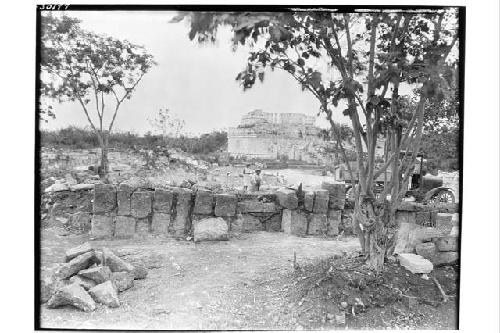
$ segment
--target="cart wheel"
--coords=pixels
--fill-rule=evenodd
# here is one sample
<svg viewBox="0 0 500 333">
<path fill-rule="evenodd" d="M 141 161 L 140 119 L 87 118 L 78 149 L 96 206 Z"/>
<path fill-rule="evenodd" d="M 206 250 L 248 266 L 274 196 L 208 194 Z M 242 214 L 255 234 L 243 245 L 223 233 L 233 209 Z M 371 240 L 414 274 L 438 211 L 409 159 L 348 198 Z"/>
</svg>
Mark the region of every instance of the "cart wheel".
<svg viewBox="0 0 500 333">
<path fill-rule="evenodd" d="M 451 191 L 447 190 L 445 191 L 440 191 L 438 195 L 437 196 L 437 200 L 434 202 L 439 203 L 449 203 L 453 204 L 455 203 L 455 199 L 454 195 Z"/>
</svg>

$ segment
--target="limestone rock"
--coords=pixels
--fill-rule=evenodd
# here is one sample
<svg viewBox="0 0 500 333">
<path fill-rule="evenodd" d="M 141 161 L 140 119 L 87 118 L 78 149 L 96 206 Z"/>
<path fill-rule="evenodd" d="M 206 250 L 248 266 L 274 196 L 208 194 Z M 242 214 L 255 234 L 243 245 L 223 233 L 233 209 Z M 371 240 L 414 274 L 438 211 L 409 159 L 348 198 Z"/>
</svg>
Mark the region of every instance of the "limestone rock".
<svg viewBox="0 0 500 333">
<path fill-rule="evenodd" d="M 311 218 L 308 225 L 307 234 L 310 235 L 326 235 L 327 231 L 327 218 L 326 214 L 312 214 Z"/>
<path fill-rule="evenodd" d="M 459 259 L 459 255 L 458 252 L 439 252 L 432 260 L 434 265 L 436 266 L 440 266 L 451 265 L 457 263 Z"/>
<path fill-rule="evenodd" d="M 116 189 L 113 185 L 107 184 L 96 184 L 94 189 L 93 210 L 94 213 L 108 213 L 114 210 L 116 206 Z"/>
<path fill-rule="evenodd" d="M 281 188 L 276 191 L 276 194 L 279 204 L 284 207 L 288 209 L 296 209 L 298 206 L 298 199 L 296 194 L 294 190 L 286 188 Z"/>
<path fill-rule="evenodd" d="M 282 226 L 284 233 L 299 236 L 305 236 L 307 231 L 308 222 L 307 219 L 307 215 L 299 211 L 293 210 L 284 209 L 282 215 Z"/>
<path fill-rule="evenodd" d="M 94 238 L 99 239 L 110 237 L 112 237 L 114 233 L 114 224 L 115 216 L 112 214 L 107 215 L 93 214 L 91 222 L 91 234 Z"/>
<path fill-rule="evenodd" d="M 105 282 L 97 285 L 89 290 L 89 292 L 93 299 L 97 302 L 105 305 L 109 307 L 119 307 L 120 303 L 117 292 L 112 282 L 108 280 Z"/>
<path fill-rule="evenodd" d="M 327 190 L 317 190 L 313 193 L 315 193 L 313 209 L 314 214 L 315 213 L 327 213 L 328 210 L 329 194 Z"/>
<path fill-rule="evenodd" d="M 173 198 L 173 193 L 171 190 L 161 189 L 155 189 L 154 196 L 153 208 L 154 212 L 158 212 L 168 214 L 170 214 L 172 206 Z"/>
<path fill-rule="evenodd" d="M 397 257 L 401 265 L 411 272 L 415 274 L 420 273 L 425 273 L 425 274 L 429 273 L 433 270 L 433 266 L 432 262 L 426 259 L 419 255 L 410 253 L 400 253 Z"/>
<path fill-rule="evenodd" d="M 311 212 L 313 211 L 314 203 L 314 192 L 312 191 L 306 191 L 304 195 L 304 208 L 306 211 Z"/>
<path fill-rule="evenodd" d="M 73 306 L 87 312 L 94 311 L 96 307 L 94 300 L 90 296 L 81 286 L 75 283 L 73 283 L 59 289 L 50 299 L 46 305 L 50 308 L 55 308 L 67 305 Z"/>
<path fill-rule="evenodd" d="M 438 250 L 442 252 L 458 251 L 459 244 L 458 239 L 457 237 L 441 237 L 436 239 L 435 243 Z"/>
<path fill-rule="evenodd" d="M 134 266 L 115 255 L 112 251 L 107 248 L 103 248 L 102 251 L 103 251 L 103 255 L 104 265 L 109 267 L 112 273 L 113 272 L 120 272 L 122 271 L 131 272 L 134 270 Z"/>
<path fill-rule="evenodd" d="M 68 262 L 74 258 L 82 254 L 92 251 L 92 247 L 90 243 L 86 242 L 76 247 L 67 250 L 65 254 L 66 262 Z"/>
<path fill-rule="evenodd" d="M 45 189 L 45 193 L 53 192 L 57 192 L 69 190 L 69 187 L 65 184 L 60 184 L 56 183 L 50 186 Z"/>
<path fill-rule="evenodd" d="M 79 276 L 90 279 L 96 282 L 96 284 L 100 284 L 110 279 L 111 273 L 111 271 L 109 267 L 105 266 L 96 266 L 98 267 L 88 268 L 90 269 L 81 270 L 78 274 Z"/>
<path fill-rule="evenodd" d="M 87 291 L 97 285 L 95 281 L 88 278 L 77 275 L 74 276 L 73 276 L 68 280 L 72 283 L 74 283 L 79 285 L 83 287 Z"/>
<path fill-rule="evenodd" d="M 201 214 L 208 215 L 212 214 L 213 199 L 213 195 L 211 191 L 208 190 L 198 189 L 196 193 L 196 195 L 193 214 Z"/>
<path fill-rule="evenodd" d="M 239 213 L 273 213 L 278 211 L 278 209 L 275 204 L 271 202 L 269 203 L 262 202 L 258 201 L 249 200 L 245 200 L 245 201 L 238 202 L 237 207 Z"/>
<path fill-rule="evenodd" d="M 91 190 L 94 189 L 95 185 L 95 184 L 74 184 L 76 185 L 71 185 L 70 188 L 71 191 Z"/>
<path fill-rule="evenodd" d="M 323 182 L 320 188 L 327 190 L 329 194 L 329 201 L 328 205 L 330 209 L 340 210 L 344 209 L 346 199 L 345 190 L 345 184 L 341 183 L 335 183 Z"/>
<path fill-rule="evenodd" d="M 432 259 L 436 254 L 436 247 L 434 243 L 429 242 L 427 243 L 422 243 L 415 246 L 416 253 L 421 256 L 432 261 Z"/>
<path fill-rule="evenodd" d="M 228 240 L 228 226 L 226 221 L 219 217 L 217 218 L 209 218 L 197 221 L 194 225 L 194 242 L 205 241 L 211 241 Z"/>
<path fill-rule="evenodd" d="M 236 215 L 236 211 L 237 199 L 235 195 L 223 194 L 218 194 L 216 195 L 215 196 L 215 201 L 216 203 L 214 212 L 216 216 L 227 217 L 235 216 Z"/>
<path fill-rule="evenodd" d="M 117 291 L 120 292 L 124 291 L 134 286 L 134 276 L 132 273 L 128 272 L 113 272 L 115 273 L 111 273 L 111 278 L 110 280 L 114 285 Z"/>
<path fill-rule="evenodd" d="M 55 293 L 55 292 L 63 286 L 64 286 L 63 282 L 56 276 L 54 274 L 50 274 L 43 276 L 43 273 L 40 282 L 40 294 L 41 302 L 44 303 L 48 301 Z"/>
<path fill-rule="evenodd" d="M 342 211 L 340 210 L 329 210 L 327 216 L 327 236 L 335 236 L 339 234 L 339 227 L 341 222 L 342 216 Z"/>
<path fill-rule="evenodd" d="M 131 211 L 132 215 L 136 218 L 146 218 L 152 211 L 152 197 L 153 192 L 147 191 L 135 191 L 131 197 Z"/>
<path fill-rule="evenodd" d="M 171 215 L 167 213 L 158 212 L 154 212 L 151 224 L 151 229 L 154 234 L 161 235 L 167 235 L 168 231 L 168 228 L 170 224 Z"/>
<path fill-rule="evenodd" d="M 146 267 L 141 263 L 136 262 L 133 264 L 134 268 L 131 273 L 132 273 L 133 277 L 135 280 L 144 279 L 147 277 L 148 273 L 148 271 Z"/>
<path fill-rule="evenodd" d="M 131 213 L 131 196 L 134 190 L 134 187 L 124 183 L 123 183 L 118 187 L 117 196 L 117 211 L 118 215 L 130 215 Z"/>
<path fill-rule="evenodd" d="M 61 279 L 66 279 L 74 275 L 80 271 L 87 268 L 93 264 L 93 263 L 97 263 L 97 259 L 93 250 L 82 254 L 74 258 L 69 262 L 64 264 L 59 268 L 55 274 Z"/>
<path fill-rule="evenodd" d="M 117 216 L 116 218 L 114 234 L 115 237 L 124 238 L 130 237 L 134 236 L 135 232 L 135 230 L 136 222 L 134 218 L 129 216 Z"/>
</svg>

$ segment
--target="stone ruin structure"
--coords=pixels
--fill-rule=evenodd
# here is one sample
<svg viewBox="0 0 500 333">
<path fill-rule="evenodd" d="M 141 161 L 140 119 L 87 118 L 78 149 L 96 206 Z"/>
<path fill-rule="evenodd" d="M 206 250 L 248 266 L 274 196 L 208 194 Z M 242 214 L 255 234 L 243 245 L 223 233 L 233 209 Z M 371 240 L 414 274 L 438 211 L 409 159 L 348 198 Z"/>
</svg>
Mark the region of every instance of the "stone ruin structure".
<svg viewBox="0 0 500 333">
<path fill-rule="evenodd" d="M 268 113 L 261 110 L 254 110 L 243 116 L 239 127 L 228 129 L 228 151 L 229 155 L 237 158 L 244 157 L 252 159 L 270 159 L 275 160 L 283 158 L 311 163 L 317 163 L 324 162 L 323 148 L 328 144 L 319 137 L 320 129 L 315 126 L 315 117 L 297 113 Z"/>
</svg>

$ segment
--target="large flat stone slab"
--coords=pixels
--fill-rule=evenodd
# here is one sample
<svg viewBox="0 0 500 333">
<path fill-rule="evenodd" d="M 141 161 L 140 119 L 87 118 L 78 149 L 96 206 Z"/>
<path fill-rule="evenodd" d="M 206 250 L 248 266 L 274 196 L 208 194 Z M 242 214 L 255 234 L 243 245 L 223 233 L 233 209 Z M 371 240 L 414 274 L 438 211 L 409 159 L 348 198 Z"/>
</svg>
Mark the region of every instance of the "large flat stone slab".
<svg viewBox="0 0 500 333">
<path fill-rule="evenodd" d="M 433 270 L 433 266 L 432 262 L 417 254 L 407 253 L 401 253 L 396 256 L 401 265 L 411 272 L 415 274 L 420 273 L 425 273 L 425 274 L 429 273 Z"/>
</svg>

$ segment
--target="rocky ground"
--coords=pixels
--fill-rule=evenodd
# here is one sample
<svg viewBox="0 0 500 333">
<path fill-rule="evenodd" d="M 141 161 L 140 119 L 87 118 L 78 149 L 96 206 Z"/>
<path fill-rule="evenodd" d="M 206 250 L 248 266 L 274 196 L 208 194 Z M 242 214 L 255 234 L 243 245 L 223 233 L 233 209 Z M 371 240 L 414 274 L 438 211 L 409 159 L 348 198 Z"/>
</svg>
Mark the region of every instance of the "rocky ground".
<svg viewBox="0 0 500 333">
<path fill-rule="evenodd" d="M 40 324 L 43 328 L 116 329 L 314 329 L 349 328 L 455 328 L 455 297 L 446 303 L 440 302 L 440 294 L 431 281 L 409 273 L 395 263 L 389 263 L 385 279 L 369 276 L 360 267 L 360 262 L 355 256 L 358 249 L 357 239 L 351 238 L 336 240 L 287 236 L 281 233 L 258 232 L 233 237 L 230 241 L 200 243 L 154 238 L 139 238 L 131 240 L 89 241 L 95 247 L 105 246 L 130 263 L 141 261 L 148 269 L 148 279 L 136 280 L 132 288 L 120 293 L 120 308 L 110 308 L 100 305 L 90 313 L 71 308 L 48 309 L 45 304 L 41 308 Z M 65 250 L 88 240 L 88 236 L 61 233 L 61 226 L 54 225 L 42 231 L 41 248 L 42 266 L 63 262 Z M 436 276 L 448 294 L 456 295 L 456 273 L 454 269 L 436 269 L 431 275 Z M 409 309 L 406 296 L 417 296 L 417 300 Z M 340 313 L 346 312 L 344 325 Z M 294 251 L 297 258 L 294 266 Z"/>
</svg>

